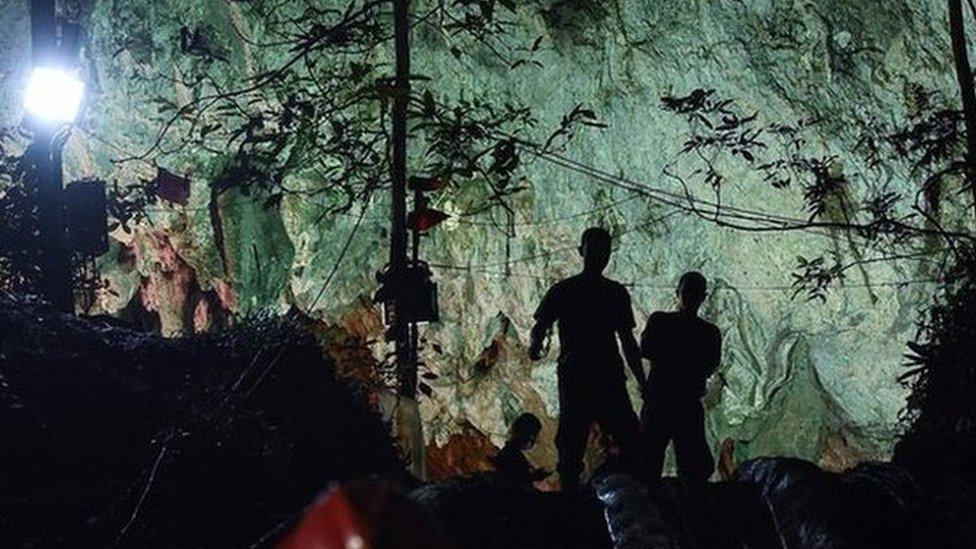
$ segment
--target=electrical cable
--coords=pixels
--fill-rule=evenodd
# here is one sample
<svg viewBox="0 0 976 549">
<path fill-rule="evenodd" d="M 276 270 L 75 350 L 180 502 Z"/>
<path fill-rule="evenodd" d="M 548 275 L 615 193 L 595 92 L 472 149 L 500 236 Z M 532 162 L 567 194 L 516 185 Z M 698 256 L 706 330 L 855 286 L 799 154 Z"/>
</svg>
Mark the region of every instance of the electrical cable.
<svg viewBox="0 0 976 549">
<path fill-rule="evenodd" d="M 333 266 L 319 291 L 308 308 L 309 312 L 313 311 L 315 306 L 324 294 L 344 260 L 354 238 L 358 232 L 366 210 L 363 208 L 357 221 L 351 230 Z M 260 384 L 266 376 L 277 364 L 291 341 L 282 342 L 278 352 L 261 373 L 245 394 L 245 398 L 251 394 Z M 258 359 L 267 349 L 269 343 L 265 343 L 256 354 L 249 367 L 244 370 L 232 387 L 232 393 L 236 390 Z M 294 321 L 300 308 L 295 307 L 286 318 L 286 322 Z"/>
<path fill-rule="evenodd" d="M 632 195 L 622 199 L 587 210 L 564 215 L 527 221 L 517 221 L 512 224 L 515 227 L 523 227 L 546 226 L 599 213 L 636 199 L 639 195 Z M 465 218 L 459 217 L 454 220 L 457 224 L 475 226 L 493 226 L 496 224 L 489 222 L 485 222 L 471 221 Z"/>
<path fill-rule="evenodd" d="M 715 221 L 721 216 L 759 225 L 771 231 L 801 230 L 834 239 L 836 235 L 820 227 L 811 227 L 807 221 L 760 210 L 747 209 L 715 202 L 697 197 L 687 192 L 681 194 L 605 171 L 544 148 L 538 144 L 508 135 L 501 134 L 504 138 L 513 140 L 520 146 L 543 160 L 576 173 L 590 177 L 633 194 L 629 197 L 588 210 L 541 220 L 514 222 L 514 226 L 545 226 L 601 212 L 632 200 L 638 196 L 643 196 L 673 208 L 671 215 L 678 213 L 688 213 L 707 218 L 698 205 L 715 209 Z M 576 247 L 568 244 L 560 248 L 504 261 L 484 263 L 466 267 L 432 264 L 432 267 L 444 269 L 463 269 L 476 272 L 480 269 L 549 258 L 572 250 Z M 121 148 L 85 129 L 86 134 L 120 153 L 126 153 Z M 255 198 L 221 206 L 225 208 L 250 205 L 264 200 Z M 480 222 L 457 218 L 460 225 L 476 226 L 496 225 L 494 223 Z M 209 207 L 183 207 L 174 210 L 180 212 L 209 210 Z M 334 274 L 334 269 L 313 302 L 317 303 Z M 364 218 L 365 209 L 357 216 L 356 231 Z M 174 211 L 167 208 L 146 208 L 153 212 Z M 154 163 L 141 159 L 145 164 L 155 167 Z M 784 286 L 770 289 L 788 289 L 794 287 Z M 335 212 L 339 215 L 350 215 L 343 212 Z"/>
<path fill-rule="evenodd" d="M 442 264 L 430 264 L 431 267 L 448 272 L 455 272 L 474 273 L 485 276 L 500 278 L 520 278 L 551 282 L 559 280 L 561 277 L 557 275 L 538 275 L 516 271 L 510 273 L 469 268 L 468 267 Z M 941 279 L 926 279 L 890 280 L 868 283 L 836 284 L 834 288 L 845 289 L 857 289 L 881 287 L 888 287 L 897 288 L 942 283 Z M 731 284 L 716 287 L 713 291 L 777 292 L 788 291 L 796 291 L 797 287 L 785 285 L 759 286 L 738 286 Z M 675 287 L 673 284 L 660 284 L 636 282 L 621 282 L 622 286 L 634 288 L 645 288 L 661 290 L 674 291 Z"/>
</svg>

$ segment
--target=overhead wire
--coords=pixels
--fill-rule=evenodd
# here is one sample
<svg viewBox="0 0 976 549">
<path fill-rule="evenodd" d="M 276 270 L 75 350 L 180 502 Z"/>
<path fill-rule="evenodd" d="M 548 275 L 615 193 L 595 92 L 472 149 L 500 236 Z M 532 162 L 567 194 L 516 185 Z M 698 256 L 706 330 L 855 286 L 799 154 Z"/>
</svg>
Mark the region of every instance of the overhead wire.
<svg viewBox="0 0 976 549">
<path fill-rule="evenodd" d="M 683 194 L 652 186 L 584 164 L 557 153 L 543 149 L 540 145 L 506 135 L 538 157 L 559 166 L 633 193 L 639 194 L 675 209 L 672 213 L 692 213 L 700 217 L 706 217 L 696 204 L 715 209 L 715 217 L 724 216 L 747 222 L 765 224 L 765 230 L 782 231 L 798 230 L 833 239 L 837 236 L 830 227 L 818 226 L 807 221 L 760 210 L 753 210 L 714 202 L 694 196 L 687 191 Z M 505 272 L 493 273 L 486 268 L 546 258 L 573 249 L 571 245 L 550 251 L 498 262 L 470 266 L 448 265 L 434 263 L 432 267 L 446 270 L 476 272 L 480 274 L 504 277 L 524 277 L 551 280 L 555 277 L 541 277 L 531 274 L 514 272 L 507 268 Z M 937 283 L 938 279 L 870 282 L 859 284 L 835 284 L 840 288 L 879 287 L 902 287 L 908 285 Z M 765 287 L 747 288 L 756 291 L 796 291 L 796 286 L 771 286 Z M 670 286 L 658 286 L 633 283 L 629 286 L 640 287 L 673 288 Z"/>
<path fill-rule="evenodd" d="M 830 238 L 835 237 L 828 231 L 818 227 L 804 226 L 805 222 L 798 220 L 777 219 L 766 217 L 765 213 L 717 204 L 690 195 L 682 195 L 657 188 L 644 183 L 637 182 L 608 173 L 597 168 L 570 160 L 562 156 L 539 151 L 538 157 L 553 164 L 630 192 L 637 193 L 657 202 L 710 221 L 721 223 L 721 217 L 743 222 L 765 224 L 750 228 L 740 227 L 749 230 L 779 232 L 798 230 Z M 696 206 L 696 202 L 708 207 L 715 207 L 714 216 L 710 218 L 706 213 Z"/>
<path fill-rule="evenodd" d="M 828 228 L 813 226 L 807 221 L 760 210 L 746 208 L 715 202 L 693 195 L 686 188 L 684 193 L 679 193 L 626 177 L 622 174 L 614 174 L 593 166 L 580 162 L 535 143 L 509 135 L 501 135 L 506 138 L 514 140 L 517 144 L 537 157 L 554 165 L 597 180 L 631 193 L 629 197 L 571 214 L 547 218 L 512 222 L 512 226 L 519 227 L 552 225 L 565 221 L 597 214 L 643 196 L 673 209 L 666 217 L 679 213 L 693 214 L 708 220 L 718 221 L 723 217 L 757 225 L 751 229 L 775 231 L 798 230 L 830 238 L 838 236 Z M 440 269 L 463 270 L 474 272 L 492 267 L 506 266 L 506 276 L 525 276 L 525 274 L 511 272 L 508 265 L 545 259 L 574 250 L 576 246 L 568 244 L 552 250 L 506 260 L 469 266 L 462 266 L 431 263 L 432 267 Z M 209 207 L 184 207 L 150 207 L 145 210 L 157 212 L 172 211 L 181 212 L 209 210 Z M 86 134 L 118 152 L 125 153 L 121 148 L 85 129 Z M 258 203 L 266 199 L 257 198 L 222 205 L 222 207 L 236 207 Z M 456 218 L 455 223 L 470 226 L 485 226 L 497 224 Z M 365 209 L 357 216 L 356 231 L 364 218 Z M 792 285 L 768 289 L 793 289 Z M 140 159 L 145 164 L 156 167 L 155 163 Z M 339 215 L 352 215 L 344 212 L 333 212 Z M 715 211 L 704 212 L 702 207 Z M 715 219 L 708 219 L 713 214 Z M 380 221 L 379 217 L 371 220 Z"/>
<path fill-rule="evenodd" d="M 598 168 L 576 161 L 554 151 L 544 149 L 541 145 L 509 135 L 501 134 L 504 138 L 513 139 L 522 147 L 528 150 L 538 157 L 553 164 L 590 177 L 624 190 L 641 195 L 669 206 L 679 208 L 686 212 L 705 218 L 705 214 L 696 204 L 715 209 L 716 221 L 720 216 L 746 222 L 774 224 L 771 230 L 790 230 L 807 222 L 800 220 L 758 210 L 751 210 L 729 205 L 716 203 L 687 193 L 681 194 L 607 172 Z M 589 210 L 543 220 L 514 221 L 513 227 L 545 225 L 598 213 L 632 200 L 633 196 Z M 86 135 L 129 158 L 134 158 L 121 147 L 85 128 L 80 128 Z M 458 219 L 456 223 L 464 225 L 482 226 L 495 225 L 495 222 L 482 222 Z M 140 162 L 157 170 L 159 165 L 144 158 L 136 158 Z M 208 207 L 183 207 L 177 211 L 200 211 L 208 209 Z M 829 234 L 812 227 L 807 227 L 803 230 L 829 236 Z M 146 211 L 168 211 L 161 208 L 149 207 Z"/>
<path fill-rule="evenodd" d="M 572 159 L 553 150 L 547 146 L 501 131 L 489 131 L 489 135 L 494 138 L 509 141 L 539 158 L 564 168 L 633 193 L 637 193 L 667 205 L 680 208 L 686 212 L 707 219 L 706 213 L 699 209 L 698 204 L 714 210 L 714 217 L 711 221 L 721 223 L 720 216 L 755 223 L 766 223 L 763 227 L 740 227 L 749 230 L 791 231 L 800 230 L 823 234 L 817 224 L 807 221 L 760 210 L 756 210 L 714 202 L 694 195 L 686 189 L 684 193 L 678 193 L 628 178 L 621 174 L 614 174 Z M 438 105 L 444 108 L 450 108 L 445 103 L 437 101 Z"/>
<path fill-rule="evenodd" d="M 560 279 L 560 275 L 540 275 L 517 271 L 507 272 L 451 265 L 437 265 L 437 268 L 446 272 L 456 272 L 473 273 L 484 276 L 504 279 L 509 278 L 518 278 L 541 281 L 549 283 Z M 923 278 L 921 279 L 889 280 L 861 283 L 839 283 L 833 287 L 843 289 L 854 289 L 884 287 L 897 288 L 943 283 L 941 279 L 934 278 Z M 737 285 L 729 283 L 724 283 L 715 287 L 715 291 L 772 292 L 793 292 L 797 290 L 797 286 L 781 285 L 758 286 L 754 285 Z M 658 283 L 632 282 L 625 281 L 620 283 L 626 287 L 674 291 L 674 284 Z"/>
<path fill-rule="evenodd" d="M 308 307 L 308 311 L 314 311 L 315 307 L 330 285 L 343 262 L 354 238 L 358 232 L 366 210 L 363 208 L 358 219 L 350 231 L 331 269 L 317 294 Z M 288 346 L 288 342 L 284 342 L 280 347 L 278 352 L 265 368 L 246 394 L 247 397 L 258 387 L 266 376 L 277 364 Z M 293 321 L 297 315 L 298 308 L 296 307 L 288 317 L 288 321 Z M 264 353 L 264 349 L 262 347 L 257 356 Z"/>
<path fill-rule="evenodd" d="M 510 259 L 465 266 L 446 265 L 437 263 L 431 263 L 430 267 L 464 267 L 472 269 L 505 266 L 512 264 L 527 262 L 540 259 L 547 259 L 553 256 L 577 250 L 578 246 L 575 242 L 564 241 L 558 244 L 556 248 L 542 252 L 535 253 Z M 623 230 L 620 234 L 626 234 L 640 229 L 645 227 L 659 223 L 681 212 L 673 210 L 657 217 L 653 219 Z"/>
<path fill-rule="evenodd" d="M 598 206 L 590 209 L 569 214 L 545 218 L 522 221 L 516 221 L 511 224 L 515 227 L 522 227 L 545 226 L 583 217 L 594 215 L 616 207 L 620 205 L 637 199 L 638 195 L 631 195 L 629 197 Z M 484 222 L 472 221 L 464 217 L 459 217 L 454 220 L 460 225 L 483 226 L 494 226 L 493 222 Z"/>
</svg>

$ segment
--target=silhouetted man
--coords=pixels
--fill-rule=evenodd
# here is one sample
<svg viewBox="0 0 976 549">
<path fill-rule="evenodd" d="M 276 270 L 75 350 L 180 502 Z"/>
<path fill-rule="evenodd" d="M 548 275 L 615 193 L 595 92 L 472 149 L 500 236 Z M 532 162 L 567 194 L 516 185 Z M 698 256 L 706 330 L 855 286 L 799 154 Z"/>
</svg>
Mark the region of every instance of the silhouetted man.
<svg viewBox="0 0 976 549">
<path fill-rule="evenodd" d="M 649 318 L 641 339 L 641 353 L 651 361 L 641 416 L 642 430 L 642 452 L 649 481 L 660 480 L 667 444 L 673 440 L 679 476 L 691 483 L 704 483 L 715 466 L 705 438 L 704 425 L 704 412 L 701 399 L 704 394 L 706 381 L 718 368 L 721 352 L 721 335 L 716 326 L 700 318 L 698 311 L 706 295 L 706 279 L 698 272 L 689 272 L 681 277 L 677 290 L 677 310 L 673 312 L 655 312 Z"/>
<path fill-rule="evenodd" d="M 558 470 L 564 491 L 578 488 L 583 456 L 591 425 L 596 422 L 618 444 L 623 462 L 633 457 L 636 450 L 638 423 L 626 391 L 625 377 L 618 344 L 618 337 L 629 366 L 640 384 L 644 382 L 639 349 L 633 335 L 635 324 L 628 292 L 622 285 L 604 277 L 602 273 L 609 261 L 611 250 L 611 235 L 601 228 L 590 228 L 583 233 L 579 250 L 584 262 L 582 273 L 557 283 L 547 293 L 535 314 L 536 323 L 531 332 L 530 358 L 537 361 L 544 354 L 543 345 L 552 325 L 558 323 L 560 350 L 557 369 L 560 407 L 556 444 L 559 456 Z"/>
</svg>

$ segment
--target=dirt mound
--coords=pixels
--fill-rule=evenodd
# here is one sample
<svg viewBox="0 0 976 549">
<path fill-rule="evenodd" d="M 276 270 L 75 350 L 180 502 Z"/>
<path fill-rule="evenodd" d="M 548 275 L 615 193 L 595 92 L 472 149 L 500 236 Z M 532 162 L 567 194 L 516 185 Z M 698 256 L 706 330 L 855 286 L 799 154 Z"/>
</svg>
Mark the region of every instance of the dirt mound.
<svg viewBox="0 0 976 549">
<path fill-rule="evenodd" d="M 69 543 L 75 546 L 248 546 L 277 531 L 333 480 L 376 474 L 405 476 L 393 443 L 379 417 L 368 410 L 344 383 L 336 380 L 332 366 L 301 324 L 274 318 L 255 318 L 223 333 L 168 339 L 131 330 L 109 319 L 84 319 L 65 316 L 29 299 L 0 294 L 0 434 L 5 449 L 0 455 L 0 528 L 5 546 L 37 546 Z"/>
</svg>

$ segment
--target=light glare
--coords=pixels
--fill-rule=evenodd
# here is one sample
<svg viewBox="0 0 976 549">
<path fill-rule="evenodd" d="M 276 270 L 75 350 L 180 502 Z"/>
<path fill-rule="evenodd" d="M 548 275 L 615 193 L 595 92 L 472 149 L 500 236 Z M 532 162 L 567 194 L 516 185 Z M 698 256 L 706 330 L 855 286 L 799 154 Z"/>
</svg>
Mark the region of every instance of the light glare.
<svg viewBox="0 0 976 549">
<path fill-rule="evenodd" d="M 52 122 L 70 123 L 74 121 L 80 108 L 84 95 L 85 87 L 83 82 L 66 71 L 48 67 L 39 67 L 34 69 L 27 87 L 24 104 L 27 111 L 43 121 Z"/>
</svg>

